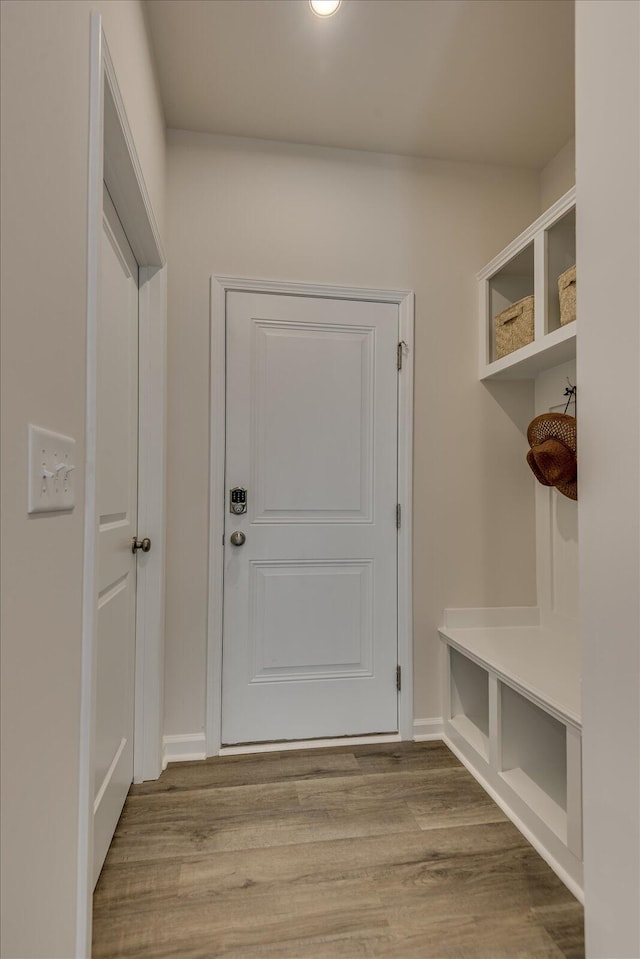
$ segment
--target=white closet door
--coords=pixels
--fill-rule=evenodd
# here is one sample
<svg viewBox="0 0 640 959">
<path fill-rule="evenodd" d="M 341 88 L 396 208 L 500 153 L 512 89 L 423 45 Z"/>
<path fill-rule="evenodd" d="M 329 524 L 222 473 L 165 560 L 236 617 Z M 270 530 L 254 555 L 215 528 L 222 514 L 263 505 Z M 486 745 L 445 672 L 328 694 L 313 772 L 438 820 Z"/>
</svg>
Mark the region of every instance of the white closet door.
<svg viewBox="0 0 640 959">
<path fill-rule="evenodd" d="M 131 550 L 132 540 L 137 531 L 138 344 L 138 268 L 112 204 L 105 190 L 101 259 L 101 290 L 98 335 L 97 434 L 98 594 L 96 709 L 95 719 L 94 884 L 98 877 L 133 777 L 134 668 L 135 650 L 136 559 Z"/>
</svg>

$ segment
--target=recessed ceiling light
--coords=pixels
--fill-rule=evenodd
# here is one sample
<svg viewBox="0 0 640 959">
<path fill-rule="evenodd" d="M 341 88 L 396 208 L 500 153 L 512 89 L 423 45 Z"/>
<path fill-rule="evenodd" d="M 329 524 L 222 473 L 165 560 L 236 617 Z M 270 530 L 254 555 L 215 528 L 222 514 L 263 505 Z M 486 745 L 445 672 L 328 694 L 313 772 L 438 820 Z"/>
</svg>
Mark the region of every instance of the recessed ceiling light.
<svg viewBox="0 0 640 959">
<path fill-rule="evenodd" d="M 314 14 L 320 17 L 325 18 L 332 16 L 340 7 L 342 0 L 309 0 L 310 6 Z"/>
</svg>

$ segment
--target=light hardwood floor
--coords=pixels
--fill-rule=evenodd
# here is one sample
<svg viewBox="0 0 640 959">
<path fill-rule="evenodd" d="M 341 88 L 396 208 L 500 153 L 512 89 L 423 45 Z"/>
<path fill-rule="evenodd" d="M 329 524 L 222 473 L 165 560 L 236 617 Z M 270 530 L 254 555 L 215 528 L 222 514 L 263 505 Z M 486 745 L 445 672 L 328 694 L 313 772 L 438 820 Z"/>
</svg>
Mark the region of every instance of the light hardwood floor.
<svg viewBox="0 0 640 959">
<path fill-rule="evenodd" d="M 94 895 L 94 959 L 135 957 L 193 959 L 270 957 L 274 959 L 357 959 L 361 957 L 406 959 L 580 959 L 584 956 L 582 907 L 447 748 L 437 742 L 363 746 L 260 754 L 170 765 L 158 781 L 132 787 Z"/>
</svg>

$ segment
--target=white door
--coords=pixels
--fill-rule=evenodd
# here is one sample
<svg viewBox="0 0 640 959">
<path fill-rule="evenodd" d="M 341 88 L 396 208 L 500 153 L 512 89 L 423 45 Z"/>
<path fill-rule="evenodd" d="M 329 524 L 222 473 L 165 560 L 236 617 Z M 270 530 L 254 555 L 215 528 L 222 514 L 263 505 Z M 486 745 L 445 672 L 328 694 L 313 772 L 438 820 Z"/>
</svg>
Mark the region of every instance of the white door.
<svg viewBox="0 0 640 959">
<path fill-rule="evenodd" d="M 137 532 L 138 340 L 138 267 L 112 203 L 105 189 L 101 257 L 100 313 L 98 323 L 97 435 L 98 591 L 95 731 L 94 828 L 94 884 L 98 877 L 133 777 L 134 667 L 135 646 L 136 558 L 132 552 L 132 539 Z"/>
<path fill-rule="evenodd" d="M 222 730 L 222 743 L 289 740 L 396 731 L 398 727 L 396 676 L 397 654 L 397 373 L 398 309 L 396 305 L 313 297 L 231 292 L 226 297 L 227 332 L 226 469 Z M 247 511 L 236 515 L 230 512 L 230 493 L 233 488 L 246 488 Z"/>
</svg>

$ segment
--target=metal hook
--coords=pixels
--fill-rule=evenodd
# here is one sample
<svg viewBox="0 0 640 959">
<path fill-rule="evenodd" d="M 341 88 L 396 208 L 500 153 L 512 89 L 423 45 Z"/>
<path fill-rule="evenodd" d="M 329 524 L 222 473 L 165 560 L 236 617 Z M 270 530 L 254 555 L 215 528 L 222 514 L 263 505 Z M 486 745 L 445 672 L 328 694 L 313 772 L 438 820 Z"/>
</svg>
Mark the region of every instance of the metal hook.
<svg viewBox="0 0 640 959">
<path fill-rule="evenodd" d="M 563 396 L 567 397 L 567 402 L 564 411 L 565 415 L 566 414 L 572 399 L 576 405 L 577 409 L 577 386 L 572 384 L 568 376 L 567 379 L 568 386 L 565 388 Z"/>
</svg>

